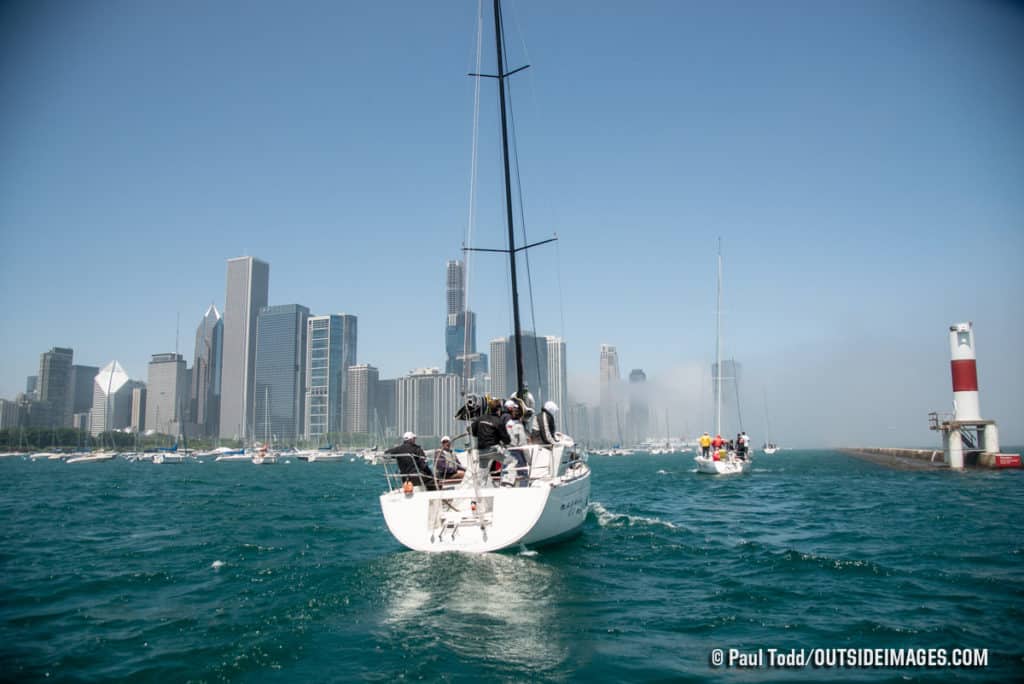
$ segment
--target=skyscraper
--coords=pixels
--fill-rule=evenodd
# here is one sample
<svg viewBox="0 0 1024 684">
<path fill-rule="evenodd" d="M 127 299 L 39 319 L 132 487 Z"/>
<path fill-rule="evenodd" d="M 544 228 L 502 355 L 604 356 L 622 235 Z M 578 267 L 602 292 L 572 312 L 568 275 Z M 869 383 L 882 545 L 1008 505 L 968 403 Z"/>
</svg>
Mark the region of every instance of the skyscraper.
<svg viewBox="0 0 1024 684">
<path fill-rule="evenodd" d="M 186 403 L 188 399 L 188 391 L 186 363 L 182 355 L 175 353 L 153 354 L 148 369 L 145 421 L 146 429 L 162 434 L 177 436 L 181 431 L 185 416 Z"/>
<path fill-rule="evenodd" d="M 133 386 L 131 392 L 130 428 L 136 433 L 142 433 L 147 429 L 145 419 L 147 390 L 144 383 L 129 381 Z"/>
<path fill-rule="evenodd" d="M 195 350 L 190 391 L 190 420 L 196 424 L 202 435 L 214 435 L 218 433 L 220 422 L 221 369 L 223 348 L 223 320 L 215 305 L 211 304 L 196 331 Z"/>
<path fill-rule="evenodd" d="M 650 437 L 649 430 L 650 423 L 646 379 L 646 375 L 642 369 L 633 369 L 629 376 L 629 416 L 628 423 L 630 427 L 629 434 L 631 443 L 637 443 Z"/>
<path fill-rule="evenodd" d="M 38 375 L 31 375 L 26 377 L 26 394 L 31 399 L 37 399 L 38 379 Z"/>
<path fill-rule="evenodd" d="M 77 365 L 71 365 L 70 386 L 68 394 L 68 400 L 70 404 L 69 410 L 72 416 L 90 412 L 92 407 L 93 393 L 93 385 L 95 377 L 99 372 L 99 367 Z"/>
<path fill-rule="evenodd" d="M 360 364 L 347 367 L 348 389 L 346 407 L 345 431 L 351 433 L 368 433 L 374 429 L 374 414 L 379 373 L 378 369 L 368 364 Z"/>
<path fill-rule="evenodd" d="M 71 427 L 71 409 L 72 403 L 68 393 L 71 388 L 71 371 L 73 356 L 73 349 L 54 347 L 50 351 L 41 353 L 38 380 L 39 401 L 45 403 L 49 416 L 49 420 L 52 427 Z"/>
<path fill-rule="evenodd" d="M 522 331 L 521 338 L 524 382 L 537 402 L 544 403 L 550 396 L 548 350 L 548 338 L 536 335 L 529 331 Z M 518 391 L 518 383 L 514 340 L 512 335 L 504 339 L 496 339 L 490 341 L 491 387 L 493 396 L 507 397 Z"/>
<path fill-rule="evenodd" d="M 259 314 L 257 326 L 254 405 L 255 409 L 253 437 L 263 441 L 278 440 L 291 443 L 302 434 L 305 396 L 306 358 L 306 344 L 309 310 L 300 304 L 264 307 Z"/>
<path fill-rule="evenodd" d="M 375 424 L 371 429 L 377 434 L 385 436 L 397 433 L 396 394 L 396 379 L 379 379 L 375 407 Z"/>
<path fill-rule="evenodd" d="M 466 305 L 464 265 L 462 261 L 452 260 L 446 263 L 446 293 L 447 315 L 445 333 L 446 359 L 445 372 L 471 376 L 474 372 L 474 368 L 465 369 L 463 355 L 474 354 L 476 350 L 476 320 L 474 312 L 467 310 Z"/>
<path fill-rule="evenodd" d="M 19 418 L 20 414 L 18 402 L 2 399 L 0 399 L 0 430 L 11 429 L 19 427 Z"/>
<path fill-rule="evenodd" d="M 511 346 L 508 338 L 498 338 L 490 340 L 490 359 L 491 395 L 497 397 L 509 397 L 514 390 L 509 388 L 515 386 L 515 360 L 512 361 L 512 370 L 513 380 L 509 383 L 509 350 Z"/>
<path fill-rule="evenodd" d="M 245 438 L 252 435 L 255 360 L 256 346 L 256 328 L 259 311 L 268 304 L 269 264 L 251 257 L 239 257 L 228 260 L 223 335 L 220 423 L 219 435 L 224 438 Z"/>
<path fill-rule="evenodd" d="M 562 411 L 568 408 L 567 370 L 566 365 L 566 346 L 562 337 L 547 336 L 547 391 L 543 401 L 554 401 Z"/>
<path fill-rule="evenodd" d="M 306 391 L 304 433 L 310 440 L 318 440 L 330 433 L 338 433 L 344 431 L 345 395 L 348 381 L 347 368 L 356 363 L 357 345 L 357 316 L 345 314 L 335 314 L 327 316 L 310 316 L 308 322 L 306 356 Z"/>
<path fill-rule="evenodd" d="M 451 435 L 456 431 L 455 413 L 461 404 L 460 377 L 452 374 L 442 374 L 439 368 L 415 369 L 408 376 L 396 378 L 396 399 L 397 427 L 399 432 L 411 430 L 419 436 L 432 437 L 440 437 L 445 434 Z"/>
<path fill-rule="evenodd" d="M 621 423 L 618 413 L 618 408 L 620 376 L 618 356 L 616 347 L 612 345 L 602 344 L 600 348 L 600 392 L 599 423 L 597 427 L 597 436 L 616 441 L 621 441 L 622 437 L 620 427 Z"/>
<path fill-rule="evenodd" d="M 112 361 L 101 369 L 94 379 L 94 387 L 93 404 L 90 417 L 90 434 L 95 436 L 105 432 L 126 427 L 130 424 L 131 414 L 131 394 L 132 386 L 129 376 L 117 361 Z"/>
</svg>

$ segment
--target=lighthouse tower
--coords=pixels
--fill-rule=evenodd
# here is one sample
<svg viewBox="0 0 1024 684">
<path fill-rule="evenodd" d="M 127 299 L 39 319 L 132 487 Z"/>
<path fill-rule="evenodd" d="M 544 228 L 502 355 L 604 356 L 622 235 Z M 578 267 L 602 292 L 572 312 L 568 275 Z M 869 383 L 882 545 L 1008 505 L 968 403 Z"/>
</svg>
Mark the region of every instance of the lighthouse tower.
<svg viewBox="0 0 1024 684">
<path fill-rule="evenodd" d="M 951 352 L 951 368 L 953 391 L 954 421 L 981 421 L 978 394 L 978 388 L 973 327 L 971 322 L 950 325 L 949 339 Z"/>
<path fill-rule="evenodd" d="M 941 418 L 938 413 L 930 414 L 931 429 L 941 431 L 946 463 L 951 469 L 962 469 L 965 465 L 979 465 L 993 467 L 1021 467 L 1020 455 L 1000 454 L 998 431 L 995 421 L 982 419 L 980 414 L 975 345 L 972 322 L 952 324 L 949 329 L 953 394 L 953 415 Z"/>
</svg>

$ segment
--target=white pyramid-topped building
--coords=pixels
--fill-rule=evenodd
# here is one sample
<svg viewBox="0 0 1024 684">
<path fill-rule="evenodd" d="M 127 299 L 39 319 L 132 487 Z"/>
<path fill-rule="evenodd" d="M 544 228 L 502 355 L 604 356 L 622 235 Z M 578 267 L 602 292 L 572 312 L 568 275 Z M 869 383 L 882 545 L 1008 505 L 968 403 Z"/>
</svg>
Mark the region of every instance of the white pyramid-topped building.
<svg viewBox="0 0 1024 684">
<path fill-rule="evenodd" d="M 103 367 L 96 376 L 93 385 L 93 406 L 90 417 L 90 434 L 95 436 L 107 431 L 126 427 L 130 424 L 131 414 L 131 390 L 133 386 L 127 373 L 116 360 Z"/>
</svg>

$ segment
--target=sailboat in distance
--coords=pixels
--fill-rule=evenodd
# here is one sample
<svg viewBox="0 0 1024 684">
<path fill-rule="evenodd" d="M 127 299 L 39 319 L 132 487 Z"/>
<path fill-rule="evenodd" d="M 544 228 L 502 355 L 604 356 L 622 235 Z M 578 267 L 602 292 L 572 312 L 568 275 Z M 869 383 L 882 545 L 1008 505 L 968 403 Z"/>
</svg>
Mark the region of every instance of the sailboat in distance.
<svg viewBox="0 0 1024 684">
<path fill-rule="evenodd" d="M 745 458 L 738 458 L 733 451 L 723 452 L 715 453 L 707 457 L 699 454 L 694 458 L 698 473 L 713 474 L 739 474 L 749 472 L 752 464 L 748 453 Z M 722 378 L 721 343 L 721 300 L 722 268 L 721 243 L 719 239 L 717 288 L 716 303 L 716 336 L 715 377 L 716 387 L 714 391 L 716 399 L 715 408 L 715 435 L 721 435 L 721 401 L 722 393 L 721 382 Z"/>
<path fill-rule="evenodd" d="M 524 546 L 537 546 L 558 541 L 578 533 L 586 518 L 590 495 L 591 471 L 584 459 L 579 457 L 572 437 L 557 432 L 545 435 L 543 442 L 480 450 L 474 440 L 460 458 L 466 474 L 456 482 L 434 480 L 395 473 L 387 461 L 384 466 L 389 489 L 380 496 L 381 509 L 389 530 L 399 542 L 411 549 L 430 552 L 457 551 L 480 553 Z M 496 251 L 509 255 L 517 387 L 514 398 L 522 408 L 533 410 L 533 400 L 525 382 L 516 272 L 516 252 L 550 241 L 516 247 L 513 220 L 505 79 L 527 67 L 506 71 L 504 61 L 503 30 L 500 0 L 494 0 L 494 27 L 498 74 L 488 76 L 497 80 L 501 118 L 508 248 Z M 468 394 L 455 418 L 474 424 L 490 409 L 483 397 Z M 494 464 L 500 463 L 510 479 L 493 476 Z"/>
</svg>

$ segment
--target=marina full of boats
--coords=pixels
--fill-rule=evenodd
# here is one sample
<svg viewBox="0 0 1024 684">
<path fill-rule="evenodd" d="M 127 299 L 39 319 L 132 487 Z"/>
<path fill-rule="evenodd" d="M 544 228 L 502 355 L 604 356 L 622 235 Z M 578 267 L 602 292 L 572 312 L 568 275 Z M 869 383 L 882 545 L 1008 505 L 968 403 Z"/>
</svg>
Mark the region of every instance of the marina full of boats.
<svg viewBox="0 0 1024 684">
<path fill-rule="evenodd" d="M 354 462 L 359 461 L 371 464 L 380 464 L 383 459 L 383 452 L 377 448 L 347 449 L 313 449 L 301 450 L 293 448 L 277 449 L 265 446 L 256 446 L 242 449 L 223 447 L 202 451 L 184 448 L 142 451 L 86 450 L 61 450 L 26 452 L 18 451 L 0 452 L 0 458 L 20 458 L 33 461 L 61 461 L 70 464 L 105 462 L 117 459 L 132 462 L 149 462 L 158 465 L 213 462 L 244 462 L 259 465 L 267 465 L 295 461 L 316 462 Z"/>
</svg>

